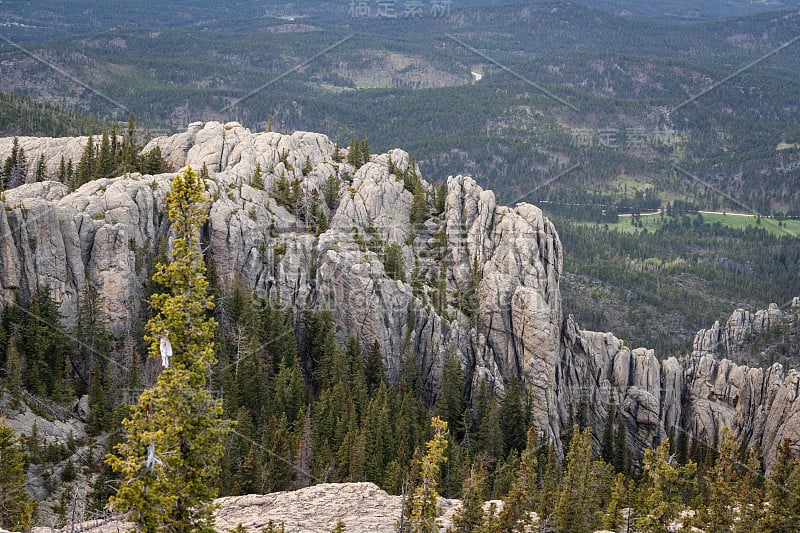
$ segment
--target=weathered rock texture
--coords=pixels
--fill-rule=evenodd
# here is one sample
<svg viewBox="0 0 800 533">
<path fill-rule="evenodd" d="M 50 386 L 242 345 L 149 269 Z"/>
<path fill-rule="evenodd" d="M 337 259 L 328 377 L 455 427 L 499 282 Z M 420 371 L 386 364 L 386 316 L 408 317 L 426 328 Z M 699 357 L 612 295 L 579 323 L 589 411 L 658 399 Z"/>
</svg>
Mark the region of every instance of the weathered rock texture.
<svg viewBox="0 0 800 533">
<path fill-rule="evenodd" d="M 339 484 L 322 484 L 289 492 L 221 498 L 214 502 L 220 507 L 216 513 L 216 531 L 227 532 L 241 524 L 248 531 L 258 532 L 266 528 L 270 520 L 276 525 L 283 524 L 287 533 L 328 533 L 335 528 L 338 520 L 343 520 L 347 533 L 394 533 L 402 510 L 402 497 L 389 495 L 372 483 L 343 483 Z M 61 530 L 65 533 L 69 531 L 80 531 L 84 533 L 115 533 L 132 529 L 129 525 L 111 520 L 86 522 Z M 451 525 L 453 515 L 461 505 L 459 500 L 439 498 L 440 515 L 438 521 L 443 530 Z M 34 533 L 50 533 L 51 528 L 35 528 Z"/>
<path fill-rule="evenodd" d="M 561 450 L 561 438 L 582 405 L 599 442 L 612 394 L 628 429 L 628 443 L 635 454 L 669 436 L 683 434 L 712 441 L 722 426 L 731 425 L 743 444 L 762 447 L 770 465 L 777 442 L 784 437 L 800 437 L 797 397 L 799 374 L 776 365 L 766 370 L 745 368 L 718 358 L 719 346 L 730 348 L 781 318 L 777 307 L 753 315 L 737 310 L 727 325 L 699 333 L 691 357 L 660 361 L 651 349 L 630 349 L 610 333 L 582 332 L 570 317 L 562 317 L 559 283 L 562 266 L 562 248 L 556 230 L 537 207 L 525 203 L 510 207 L 497 205 L 494 195 L 465 176 L 449 177 L 442 213 L 433 213 L 415 228 L 410 223 L 412 196 L 398 174 L 409 168 L 409 154 L 399 149 L 375 156 L 359 169 L 334 161 L 334 146 L 326 136 L 312 133 L 253 133 L 236 123 L 192 123 L 185 133 L 152 140 L 144 151 L 157 147 L 176 169 L 188 165 L 209 170 L 208 190 L 212 200 L 204 241 L 223 286 L 246 285 L 265 297 L 298 308 L 332 308 L 342 335 L 356 333 L 366 347 L 379 342 L 390 379 L 397 379 L 403 356 L 415 355 L 429 400 L 436 396 L 446 353 L 456 354 L 473 389 L 486 380 L 501 397 L 512 377 L 521 378 L 531 392 L 534 425 Z M 142 303 L 142 287 L 155 256 L 170 237 L 163 204 L 173 173 L 154 176 L 135 175 L 91 182 L 70 193 L 58 182 L 31 183 L 5 193 L 5 209 L 0 209 L 0 301 L 9 303 L 17 292 L 24 302 L 39 284 L 49 284 L 67 320 L 75 316 L 83 288 L 89 283 L 98 289 L 116 335 L 123 336 Z M 403 249 L 403 279 L 393 279 L 384 271 L 383 250 L 393 241 Z M 295 205 L 280 206 L 271 195 L 282 176 L 299 187 L 300 199 Z M 49 147 L 45 161 L 60 160 L 60 152 L 81 141 L 24 139 L 25 146 Z M 316 236 L 304 220 L 313 203 L 325 215 L 329 229 Z M 325 183 L 330 177 L 340 184 L 331 208 L 325 203 Z M 258 164 L 263 173 L 264 190 L 252 186 L 251 179 Z M 472 308 L 464 296 L 477 278 Z M 309 162 L 311 172 L 300 171 Z"/>
</svg>

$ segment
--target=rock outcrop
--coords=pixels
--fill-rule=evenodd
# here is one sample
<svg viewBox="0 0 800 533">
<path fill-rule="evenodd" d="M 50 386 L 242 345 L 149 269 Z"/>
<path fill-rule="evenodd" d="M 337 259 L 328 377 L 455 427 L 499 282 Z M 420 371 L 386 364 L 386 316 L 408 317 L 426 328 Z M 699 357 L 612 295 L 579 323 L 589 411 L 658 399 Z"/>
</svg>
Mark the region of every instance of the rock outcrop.
<svg viewBox="0 0 800 533">
<path fill-rule="evenodd" d="M 731 428 L 742 447 L 761 449 L 765 466 L 769 469 L 776 459 L 776 448 L 786 437 L 800 442 L 800 372 L 777 363 L 765 369 L 739 365 L 718 355 L 725 346 L 734 351 L 744 337 L 789 319 L 773 304 L 767 309 L 751 314 L 740 309 L 733 313 L 725 328 L 720 328 L 718 323 L 711 329 L 698 332 L 694 344 L 694 351 L 680 360 L 674 357 L 659 361 L 652 350 L 640 348 L 631 350 L 610 333 L 580 332 L 569 317 L 565 322 L 563 342 L 564 352 L 560 362 L 558 395 L 562 426 L 570 412 L 569 405 L 583 405 L 586 410 L 588 423 L 594 428 L 603 428 L 612 399 L 628 430 L 627 443 L 635 455 L 666 438 L 698 439 L 712 445 L 724 427 Z M 603 431 L 595 431 L 595 438 L 600 439 Z"/>
<path fill-rule="evenodd" d="M 220 532 L 231 531 L 241 524 L 246 530 L 255 532 L 264 530 L 271 520 L 275 525 L 283 525 L 287 533 L 308 533 L 329 532 L 334 530 L 339 520 L 343 522 L 348 533 L 392 533 L 396 531 L 403 504 L 401 496 L 390 496 L 373 483 L 358 483 L 322 484 L 289 492 L 221 498 L 214 503 L 218 506 L 215 529 Z M 84 533 L 113 533 L 132 530 L 132 526 L 113 520 L 79 523 L 60 531 L 80 531 Z M 442 531 L 452 524 L 452 517 L 461 505 L 459 500 L 439 498 L 439 521 Z M 34 528 L 34 533 L 49 533 L 54 530 L 47 528 Z"/>
<path fill-rule="evenodd" d="M 253 133 L 237 123 L 192 123 L 185 133 L 153 139 L 143 151 L 158 147 L 175 169 L 187 165 L 208 170 L 207 188 L 212 201 L 203 240 L 224 288 L 243 284 L 262 296 L 299 309 L 332 308 L 341 334 L 357 334 L 364 346 L 379 342 L 390 381 L 397 379 L 404 356 L 415 353 L 429 401 L 437 395 L 445 354 L 456 353 L 472 386 L 486 381 L 500 397 L 512 378 L 519 378 L 531 389 L 533 418 L 536 428 L 561 451 L 561 440 L 582 405 L 599 443 L 612 398 L 628 430 L 628 444 L 636 455 L 670 435 L 713 440 L 723 426 L 731 426 L 743 444 L 762 447 L 770 465 L 776 444 L 784 437 L 800 437 L 797 397 L 799 374 L 776 365 L 765 370 L 742 367 L 720 358 L 752 334 L 770 327 L 782 316 L 777 307 L 753 314 L 737 310 L 727 324 L 698 333 L 692 355 L 660 361 L 652 350 L 629 348 L 611 334 L 581 331 L 570 317 L 563 318 L 559 286 L 563 253 L 556 229 L 537 207 L 523 203 L 512 207 L 497 205 L 493 192 L 483 190 L 466 175 L 448 178 L 445 198 L 428 202 L 428 217 L 412 226 L 413 194 L 404 185 L 403 175 L 409 168 L 409 154 L 399 149 L 374 157 L 358 169 L 341 161 L 328 137 L 313 133 Z M 9 303 L 18 294 L 24 302 L 41 283 L 50 286 L 67 320 L 75 316 L 83 289 L 89 284 L 98 289 L 116 336 L 124 336 L 142 304 L 142 285 L 156 256 L 171 236 L 163 205 L 173 174 L 134 175 L 91 182 L 72 192 L 55 182 L 30 183 L 6 192 L 0 218 L 0 302 Z M 49 147 L 44 160 L 53 161 L 85 140 L 25 140 L 23 146 Z M 402 272 L 389 277 L 384 265 L 386 247 L 394 242 L 402 250 Z M 289 185 L 292 199 L 282 198 L 277 190 Z M 11 148 L 7 139 L 0 143 L 0 158 Z M 426 183 L 423 191 L 431 198 L 436 192 Z M 257 167 L 261 169 L 261 180 L 252 180 Z"/>
</svg>

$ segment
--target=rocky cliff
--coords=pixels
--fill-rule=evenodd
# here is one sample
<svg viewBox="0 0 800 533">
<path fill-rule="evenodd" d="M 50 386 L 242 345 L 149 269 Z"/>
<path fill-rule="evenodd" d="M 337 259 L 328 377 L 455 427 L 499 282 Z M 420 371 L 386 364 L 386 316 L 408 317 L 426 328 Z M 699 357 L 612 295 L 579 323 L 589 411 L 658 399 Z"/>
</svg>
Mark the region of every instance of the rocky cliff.
<svg viewBox="0 0 800 533">
<path fill-rule="evenodd" d="M 192 123 L 185 133 L 153 139 L 144 150 L 158 146 L 173 167 L 207 168 L 211 212 L 203 238 L 223 287 L 244 284 L 265 297 L 299 308 L 332 308 L 342 335 L 356 333 L 364 346 L 379 342 L 390 379 L 396 379 L 404 355 L 415 355 L 429 400 L 436 396 L 446 353 L 457 354 L 472 389 L 485 380 L 501 397 L 512 377 L 520 377 L 532 392 L 534 424 L 558 446 L 581 405 L 599 440 L 612 396 L 628 430 L 628 444 L 636 453 L 678 431 L 711 440 L 724 425 L 732 426 L 743 444 L 762 447 L 770 465 L 776 443 L 785 436 L 800 438 L 800 413 L 797 402 L 798 372 L 775 365 L 765 370 L 742 367 L 720 358 L 718 347 L 740 343 L 747 330 L 766 327 L 782 313 L 776 308 L 752 316 L 738 310 L 727 326 L 698 333 L 694 352 L 683 359 L 659 360 L 652 350 L 629 348 L 611 334 L 582 331 L 570 317 L 563 317 L 559 287 L 563 253 L 557 231 L 537 207 L 523 203 L 512 207 L 497 205 L 494 194 L 464 176 L 449 177 L 440 213 L 431 199 L 434 187 L 423 184 L 429 198 L 425 220 L 412 226 L 413 196 L 401 178 L 411 163 L 402 149 L 374 156 L 360 168 L 336 161 L 334 144 L 325 136 L 312 133 L 253 133 L 237 123 Z M 67 321 L 74 316 L 84 287 L 89 283 L 99 291 L 116 334 L 121 337 L 142 304 L 142 287 L 153 259 L 170 236 L 162 205 L 173 175 L 132 175 L 91 182 L 70 193 L 63 185 L 54 182 L 30 183 L 6 192 L 0 222 L 0 301 L 7 303 L 18 293 L 24 302 L 40 283 L 50 285 Z M 60 160 L 60 150 L 75 150 L 75 140 L 19 139 L 28 154 L 41 146 L 47 162 Z M 386 248 L 394 242 L 402 252 L 402 272 L 389 276 L 384 265 Z M 288 181 L 292 185 L 296 200 L 279 204 L 271 193 Z M 321 231 L 314 232 L 308 214 L 312 210 L 328 221 Z M 261 183 L 251 180 L 257 165 L 262 170 Z"/>
</svg>

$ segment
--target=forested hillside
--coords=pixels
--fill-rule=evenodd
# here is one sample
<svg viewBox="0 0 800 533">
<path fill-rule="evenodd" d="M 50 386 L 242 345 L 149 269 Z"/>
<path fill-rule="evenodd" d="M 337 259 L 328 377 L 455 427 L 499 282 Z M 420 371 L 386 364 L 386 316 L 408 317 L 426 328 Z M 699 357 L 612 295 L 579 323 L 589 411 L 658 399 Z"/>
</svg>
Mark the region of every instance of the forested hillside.
<svg viewBox="0 0 800 533">
<path fill-rule="evenodd" d="M 668 3 L 646 9 L 621 2 L 467 2 L 407 12 L 397 6 L 393 17 L 366 3 L 366 11 L 338 2 L 306 3 L 267 7 L 244 1 L 210 9 L 202 0 L 154 14 L 149 2 L 137 2 L 132 12 L 107 14 L 99 4 L 69 10 L 59 3 L 6 9 L 8 42 L 2 43 L 4 89 L 114 122 L 122 127 L 131 110 L 147 129 L 172 131 L 196 119 L 234 119 L 255 129 L 323 131 L 344 146 L 352 134 L 368 139 L 374 150 L 409 149 L 428 178 L 441 183 L 451 174 L 469 174 L 508 204 L 521 199 L 537 203 L 554 216 L 609 224 L 660 208 L 681 214 L 704 210 L 795 218 L 800 211 L 795 183 L 800 165 L 800 133 L 795 122 L 799 65 L 794 51 L 799 19 L 792 3 Z M 795 289 L 751 292 L 738 283 L 715 295 L 716 275 L 702 276 L 681 266 L 692 263 L 693 252 L 662 249 L 651 257 L 673 255 L 672 272 L 683 277 L 675 291 L 709 306 L 681 305 L 682 297 L 660 297 L 654 292 L 626 298 L 623 312 L 619 295 L 590 306 L 567 286 L 569 307 L 584 324 L 606 324 L 635 343 L 659 347 L 666 355 L 680 349 L 671 332 L 690 333 L 738 306 L 758 307 L 788 301 Z M 602 270 L 583 268 L 591 259 L 565 239 L 576 260 L 567 264 L 571 275 L 619 294 L 615 279 Z M 30 113 L 8 133 L 71 133 L 58 119 L 32 119 Z M 614 253 L 616 275 L 639 276 L 628 265 L 648 258 Z M 670 335 L 649 331 L 637 317 L 665 317 Z M 78 128 L 100 136 L 100 126 Z M 791 225 L 783 233 L 791 237 L 799 234 Z M 707 241 L 686 245 L 707 250 Z"/>
<path fill-rule="evenodd" d="M 293 490 L 320 483 L 369 481 L 404 500 L 400 531 L 435 532 L 436 495 L 464 499 L 451 532 L 636 530 L 795 531 L 800 520 L 797 408 L 800 354 L 800 53 L 800 0 L 667 0 L 656 4 L 619 0 L 229 1 L 191 0 L 175 3 L 132 0 L 121 9 L 99 0 L 0 2 L 0 383 L 0 528 L 69 527 L 82 519 L 108 516 L 108 502 L 146 531 L 209 526 L 212 497 Z M 505 500 L 502 506 L 481 508 L 488 499 Z"/>
</svg>

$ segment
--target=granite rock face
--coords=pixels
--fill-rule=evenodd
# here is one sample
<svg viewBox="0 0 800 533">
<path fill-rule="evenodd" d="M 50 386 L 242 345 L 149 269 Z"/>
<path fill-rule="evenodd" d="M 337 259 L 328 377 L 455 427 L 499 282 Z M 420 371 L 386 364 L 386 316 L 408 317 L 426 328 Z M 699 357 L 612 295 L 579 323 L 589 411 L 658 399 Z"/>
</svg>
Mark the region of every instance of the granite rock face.
<svg viewBox="0 0 800 533">
<path fill-rule="evenodd" d="M 241 524 L 246 530 L 256 532 L 264 530 L 271 520 L 275 525 L 283 524 L 287 533 L 311 533 L 328 532 L 334 530 L 339 520 L 343 521 L 348 533 L 395 533 L 403 505 L 402 497 L 389 495 L 372 483 L 355 483 L 321 484 L 289 492 L 281 492 L 262 495 L 250 495 L 221 498 L 214 502 L 217 506 L 215 530 L 221 532 L 231 531 Z M 84 533 L 115 533 L 133 530 L 132 526 L 115 520 L 82 522 L 61 532 L 80 531 Z M 460 506 L 460 500 L 439 498 L 439 523 L 442 531 L 451 525 L 453 516 Z M 52 532 L 51 528 L 34 528 L 35 533 Z"/>
<path fill-rule="evenodd" d="M 744 368 L 721 358 L 752 335 L 781 321 L 783 313 L 776 307 L 754 313 L 736 311 L 727 324 L 699 332 L 691 356 L 660 361 L 652 350 L 627 347 L 610 333 L 582 332 L 570 317 L 563 318 L 559 286 L 563 252 L 556 229 L 537 207 L 523 203 L 511 207 L 498 205 L 493 193 L 482 189 L 468 176 L 449 177 L 443 197 L 423 181 L 429 216 L 412 226 L 413 195 L 402 179 L 410 164 L 408 153 L 397 149 L 375 156 L 358 169 L 346 163 L 327 137 L 313 133 L 253 133 L 237 123 L 192 123 L 184 133 L 153 139 L 143 151 L 158 147 L 172 166 L 208 170 L 209 219 L 202 238 L 224 288 L 231 291 L 238 283 L 264 297 L 298 309 L 333 309 L 340 335 L 356 334 L 364 347 L 379 343 L 390 381 L 397 379 L 404 356 L 415 356 L 429 401 L 437 396 L 445 355 L 455 353 L 473 390 L 485 380 L 501 398 L 512 378 L 518 378 L 531 390 L 533 423 L 561 452 L 561 439 L 582 408 L 599 444 L 612 397 L 628 431 L 627 441 L 635 456 L 672 434 L 712 440 L 725 424 L 732 427 L 743 444 L 761 446 L 770 462 L 780 438 L 798 435 L 797 372 L 774 366 L 765 370 Z M 17 294 L 26 302 L 40 284 L 49 285 L 67 323 L 74 319 L 85 286 L 96 287 L 116 336 L 123 336 L 142 305 L 142 287 L 160 250 L 165 249 L 171 237 L 163 203 L 174 174 L 133 175 L 90 182 L 72 192 L 56 182 L 29 183 L 6 192 L 0 217 L 0 305 L 12 302 Z M 31 155 L 42 149 L 48 163 L 74 154 L 86 139 L 19 139 Z M 401 272 L 388 276 L 384 263 L 388 246 L 395 243 L 403 258 Z M 277 201 L 279 187 L 288 184 L 293 200 Z M 0 158 L 10 151 L 10 139 L 1 139 Z M 252 180 L 258 166 L 262 179 Z"/>
<path fill-rule="evenodd" d="M 718 355 L 725 345 L 732 351 L 741 345 L 743 335 L 760 331 L 789 318 L 773 304 L 767 309 L 751 314 L 742 310 L 735 310 L 724 329 L 718 323 L 708 330 L 701 330 L 695 338 L 694 351 L 679 360 L 675 356 L 659 362 L 650 349 L 630 349 L 610 333 L 580 332 L 569 317 L 564 328 L 564 352 L 560 364 L 559 411 L 562 415 L 562 426 L 571 412 L 569 406 L 584 405 L 587 412 L 587 422 L 595 428 L 603 428 L 612 400 L 627 429 L 627 442 L 635 457 L 645 448 L 658 443 L 668 437 L 700 440 L 711 445 L 725 427 L 731 428 L 742 447 L 762 449 L 765 466 L 770 469 L 776 458 L 776 448 L 785 438 L 800 441 L 800 372 L 777 363 L 764 369 L 739 365 Z M 595 439 L 601 439 L 602 431 L 595 430 Z"/>
</svg>

